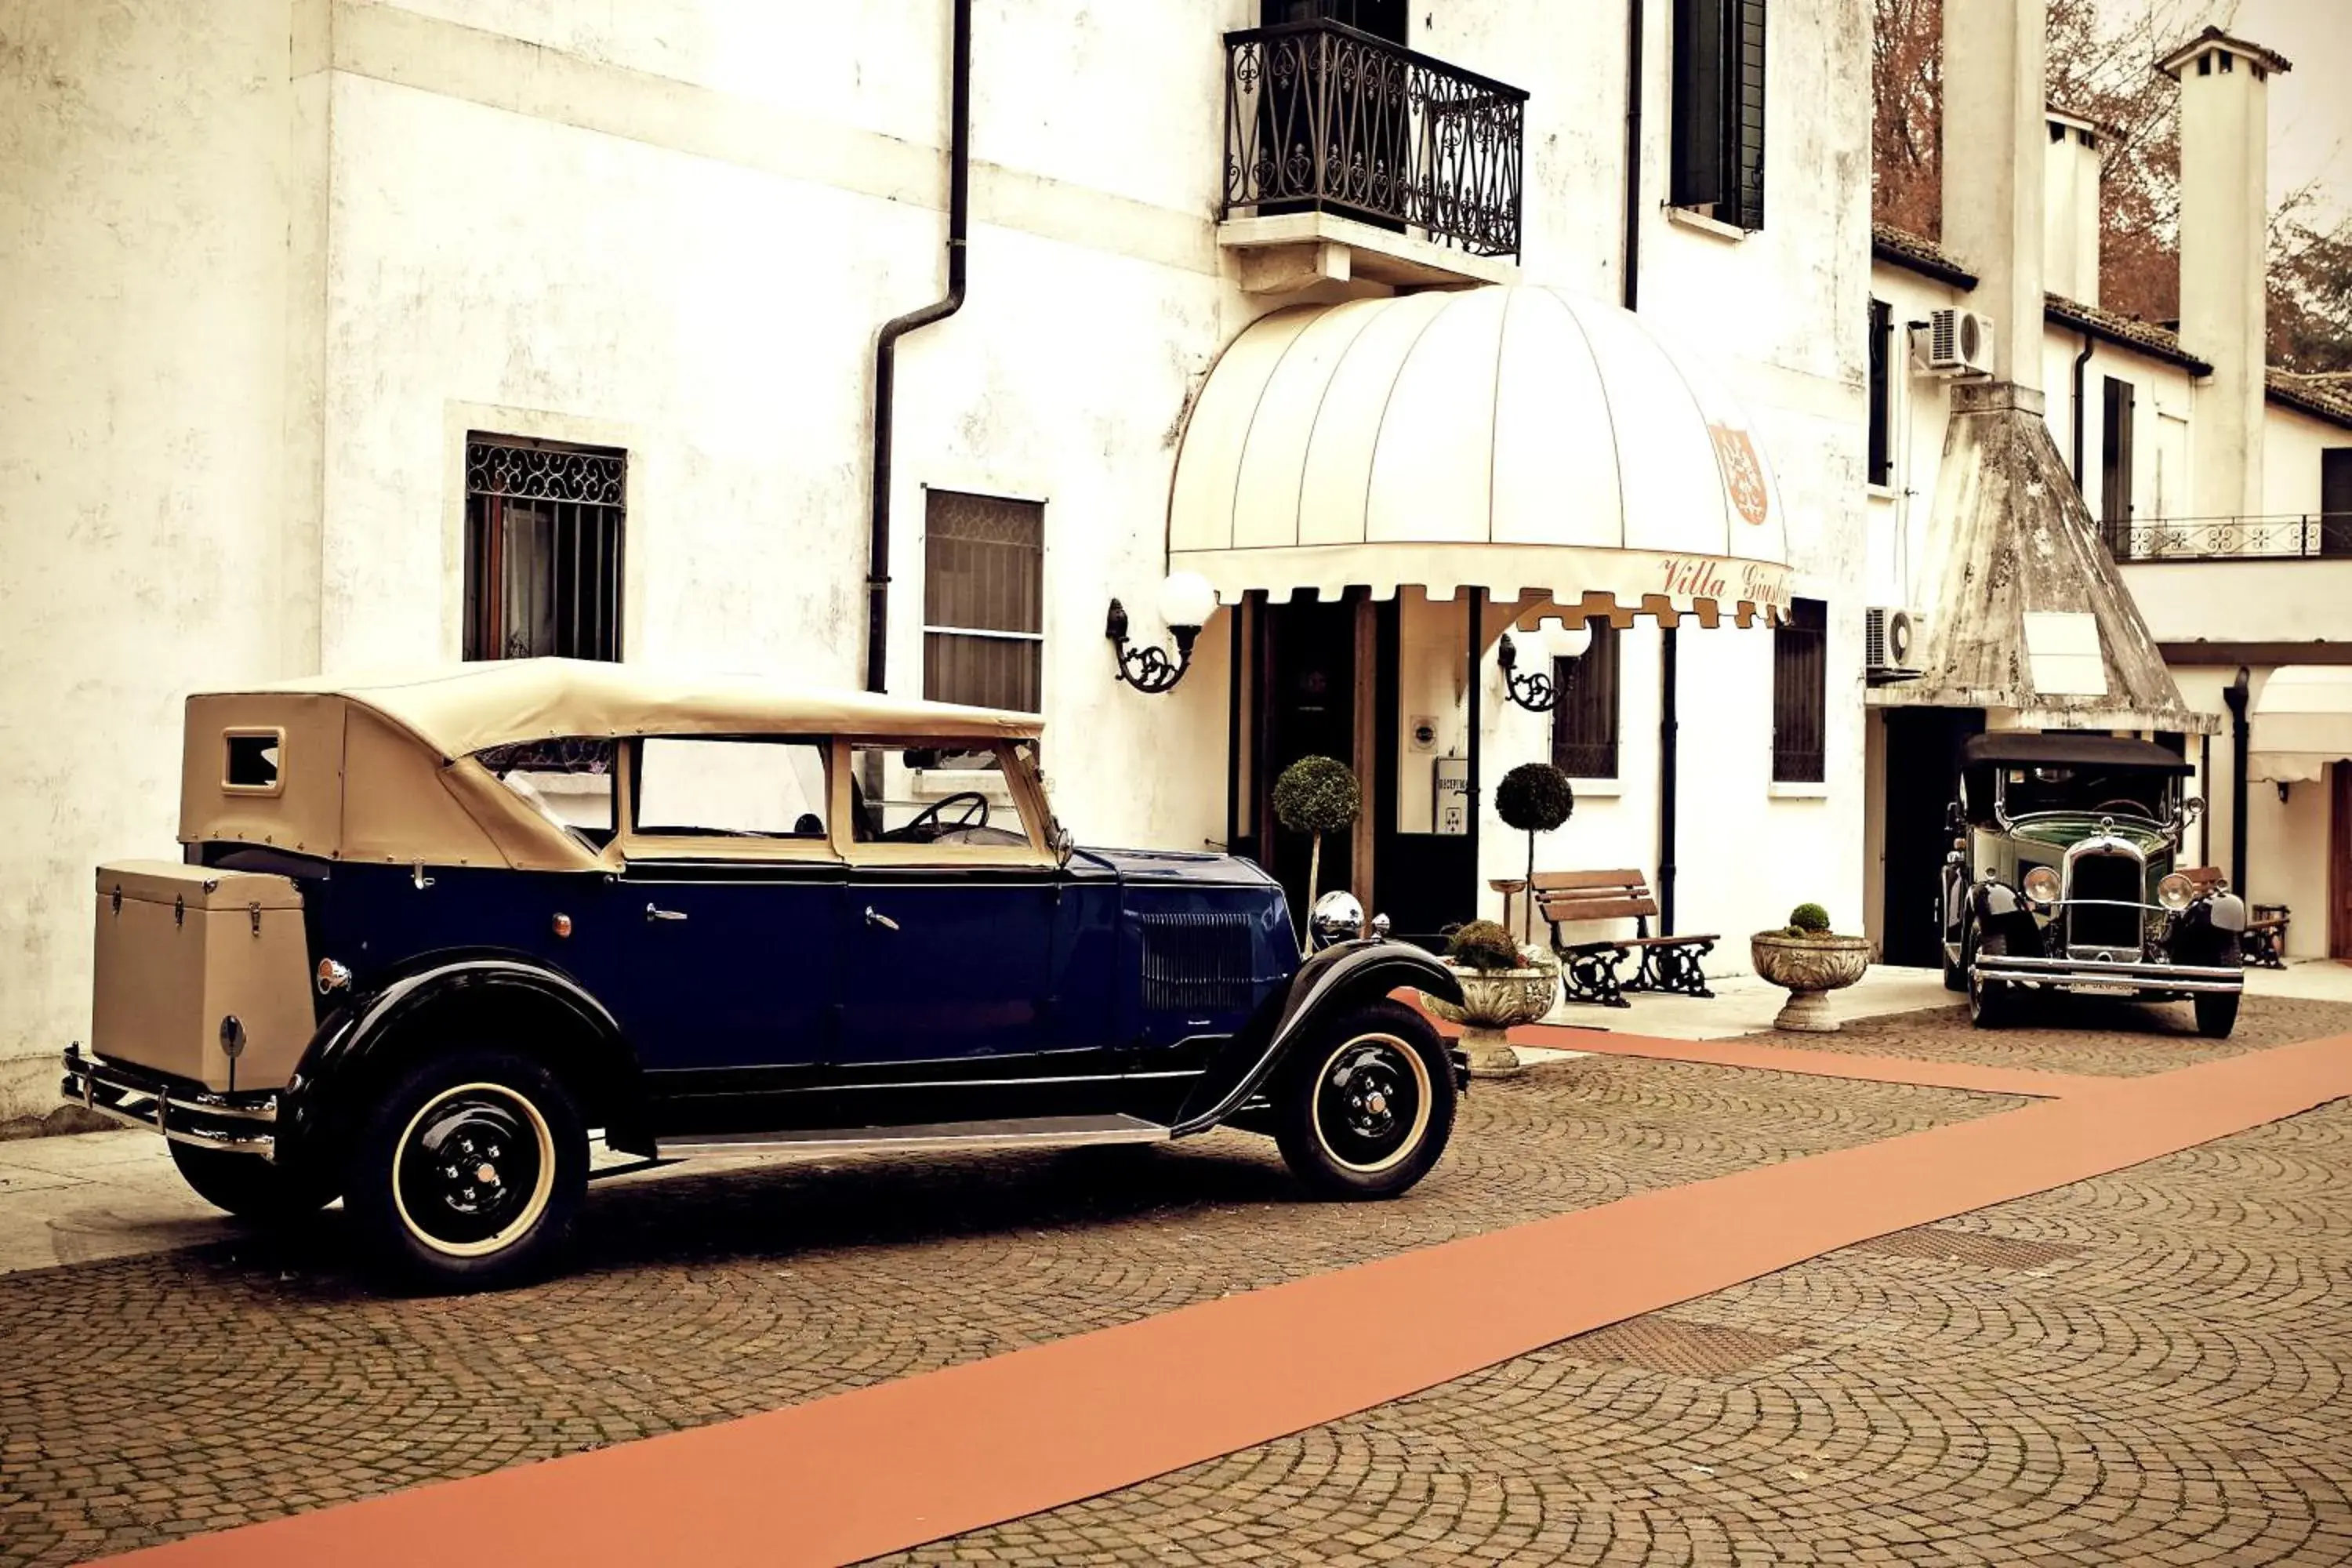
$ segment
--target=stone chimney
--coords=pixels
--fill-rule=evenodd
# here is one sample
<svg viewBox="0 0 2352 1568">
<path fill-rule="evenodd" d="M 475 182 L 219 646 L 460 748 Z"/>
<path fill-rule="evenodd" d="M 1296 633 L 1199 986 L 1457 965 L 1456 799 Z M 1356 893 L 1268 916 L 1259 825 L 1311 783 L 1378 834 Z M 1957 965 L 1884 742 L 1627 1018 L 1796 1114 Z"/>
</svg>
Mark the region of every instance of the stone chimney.
<svg viewBox="0 0 2352 1568">
<path fill-rule="evenodd" d="M 2184 348 L 2214 365 L 2213 378 L 2197 389 L 2191 424 L 2192 510 L 2200 517 L 2253 516 L 2262 512 L 2267 322 L 2266 279 L 2268 79 L 2291 64 L 2273 52 L 2210 27 L 2158 66 L 2180 83 L 2181 200 L 2180 335 Z"/>
<path fill-rule="evenodd" d="M 2084 305 L 2099 305 L 2100 230 L 2104 134 L 2095 123 L 2054 110 L 2048 112 L 2043 212 L 2045 288 L 2053 293 Z"/>
<path fill-rule="evenodd" d="M 1994 381 L 2023 389 L 2034 413 L 2040 413 L 2043 330 L 2043 264 L 2045 0 L 1969 0 L 1944 5 L 1942 241 L 1946 248 L 1967 260 L 1980 278 L 1970 304 L 1993 319 Z"/>
</svg>

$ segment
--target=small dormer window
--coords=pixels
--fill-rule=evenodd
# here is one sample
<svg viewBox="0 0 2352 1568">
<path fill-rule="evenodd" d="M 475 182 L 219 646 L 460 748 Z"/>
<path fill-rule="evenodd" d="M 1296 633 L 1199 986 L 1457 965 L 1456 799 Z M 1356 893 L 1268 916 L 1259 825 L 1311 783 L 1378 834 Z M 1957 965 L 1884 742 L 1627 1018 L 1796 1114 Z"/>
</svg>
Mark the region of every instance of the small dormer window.
<svg viewBox="0 0 2352 1568">
<path fill-rule="evenodd" d="M 2220 68 L 2222 73 L 2231 75 L 2234 71 L 2234 56 L 2230 50 L 2219 51 Z"/>
<path fill-rule="evenodd" d="M 2200 77 L 2212 75 L 2213 56 L 2210 53 L 2198 57 L 2198 73 Z"/>
</svg>

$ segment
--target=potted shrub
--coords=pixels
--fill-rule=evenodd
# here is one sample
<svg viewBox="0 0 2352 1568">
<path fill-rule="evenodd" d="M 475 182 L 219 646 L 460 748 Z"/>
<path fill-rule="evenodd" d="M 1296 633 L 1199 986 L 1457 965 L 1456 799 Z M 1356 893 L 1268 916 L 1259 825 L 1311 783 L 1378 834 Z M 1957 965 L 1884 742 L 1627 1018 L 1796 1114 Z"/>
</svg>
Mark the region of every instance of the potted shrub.
<svg viewBox="0 0 2352 1568">
<path fill-rule="evenodd" d="M 1558 959 L 1542 949 L 1519 944 L 1504 925 L 1481 920 L 1460 926 L 1450 932 L 1445 962 L 1459 978 L 1465 1001 L 1458 1007 L 1424 993 L 1424 1004 L 1434 1016 L 1463 1026 L 1462 1043 L 1475 1077 L 1513 1076 L 1524 1068 L 1507 1041 L 1506 1031 L 1513 1026 L 1538 1021 L 1549 1012 L 1559 995 Z"/>
<path fill-rule="evenodd" d="M 1290 764 L 1277 778 L 1271 796 L 1275 814 L 1285 827 L 1311 836 L 1310 865 L 1306 910 L 1311 911 L 1319 890 L 1319 862 L 1323 836 L 1348 830 L 1361 809 L 1361 789 L 1349 767 L 1328 756 L 1307 755 Z"/>
<path fill-rule="evenodd" d="M 1754 967 L 1759 976 L 1790 992 L 1790 999 L 1773 1021 L 1778 1029 L 1809 1032 L 1835 1032 L 1841 1027 L 1830 1013 L 1826 993 L 1853 985 L 1864 976 L 1874 954 L 1867 938 L 1832 934 L 1828 912 L 1819 904 L 1806 903 L 1794 908 L 1785 929 L 1757 933 L 1750 941 Z"/>
<path fill-rule="evenodd" d="M 1528 834 L 1526 899 L 1522 912 L 1522 941 L 1532 942 L 1533 880 L 1536 835 L 1559 828 L 1570 819 L 1575 805 L 1570 781 L 1561 770 L 1549 763 L 1533 762 L 1511 769 L 1499 783 L 1496 796 L 1496 811 L 1506 825 Z"/>
</svg>

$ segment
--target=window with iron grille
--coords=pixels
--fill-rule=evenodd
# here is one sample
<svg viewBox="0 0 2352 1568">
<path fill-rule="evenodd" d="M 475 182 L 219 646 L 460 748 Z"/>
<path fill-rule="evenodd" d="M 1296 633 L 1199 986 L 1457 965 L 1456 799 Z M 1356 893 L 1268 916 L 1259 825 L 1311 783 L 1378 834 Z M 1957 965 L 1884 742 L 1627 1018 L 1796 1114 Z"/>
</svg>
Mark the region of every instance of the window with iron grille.
<svg viewBox="0 0 2352 1568">
<path fill-rule="evenodd" d="M 924 692 L 931 700 L 1028 712 L 1041 711 L 1043 505 L 934 489 L 928 492 L 926 516 Z"/>
<path fill-rule="evenodd" d="M 2334 447 L 2322 450 L 2322 507 L 2320 550 L 2323 555 L 2352 555 L 2352 447 Z"/>
<path fill-rule="evenodd" d="M 1868 483 L 1885 487 L 1892 481 L 1892 411 L 1890 365 L 1893 334 L 1891 304 L 1874 299 L 1869 305 L 1868 337 L 1869 394 Z"/>
<path fill-rule="evenodd" d="M 1554 660 L 1554 678 L 1558 699 L 1553 712 L 1552 763 L 1573 779 L 1613 779 L 1619 775 L 1619 670 L 1617 629 L 1606 617 L 1595 616 L 1586 620 L 1591 641 L 1581 655 Z"/>
<path fill-rule="evenodd" d="M 1822 783 L 1825 779 L 1826 668 L 1826 603 L 1801 598 L 1793 600 L 1788 620 L 1775 629 L 1774 673 L 1773 781 L 1777 783 Z"/>
<path fill-rule="evenodd" d="M 1674 10 L 1671 201 L 1745 230 L 1759 230 L 1764 225 L 1765 152 L 1765 0 L 1675 0 Z"/>
<path fill-rule="evenodd" d="M 621 658 L 621 608 L 626 458 L 622 450 L 520 439 L 472 431 L 467 440 L 463 657 L 469 661 L 548 656 L 614 661 Z"/>
</svg>

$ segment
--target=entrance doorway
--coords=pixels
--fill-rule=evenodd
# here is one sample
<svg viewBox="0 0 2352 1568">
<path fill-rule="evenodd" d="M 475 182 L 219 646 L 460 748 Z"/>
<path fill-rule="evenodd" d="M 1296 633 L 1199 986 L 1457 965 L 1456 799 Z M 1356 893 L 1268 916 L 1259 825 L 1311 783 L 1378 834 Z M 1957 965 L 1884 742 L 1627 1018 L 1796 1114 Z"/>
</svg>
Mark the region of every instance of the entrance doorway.
<svg viewBox="0 0 2352 1568">
<path fill-rule="evenodd" d="M 1281 882 L 1297 921 L 1305 922 L 1312 841 L 1278 825 L 1271 793 L 1283 770 L 1305 755 L 1328 755 L 1349 766 L 1364 790 L 1363 814 L 1355 830 L 1324 838 L 1319 889 L 1355 890 L 1370 912 L 1388 915 L 1395 937 L 1436 949 L 1447 926 L 1475 918 L 1476 908 L 1476 751 L 1471 734 L 1478 721 L 1475 694 L 1466 679 L 1471 595 L 1459 602 L 1432 604 L 1410 588 L 1394 600 L 1369 602 L 1360 589 L 1334 601 L 1255 602 L 1244 624 L 1243 668 L 1252 680 L 1241 780 L 1235 851 L 1257 861 Z"/>
<path fill-rule="evenodd" d="M 1883 819 L 1885 829 L 1885 893 L 1882 938 L 1883 962 L 1890 966 L 1938 967 L 1943 960 L 1943 886 L 1945 857 L 1952 846 L 1946 817 L 1948 805 L 1956 796 L 1962 745 L 1986 728 L 1983 710 L 1892 707 L 1885 710 L 1885 752 Z"/>
<path fill-rule="evenodd" d="M 2330 763 L 2329 954 L 2334 959 L 2352 962 L 2352 761 L 2340 760 Z"/>
</svg>

